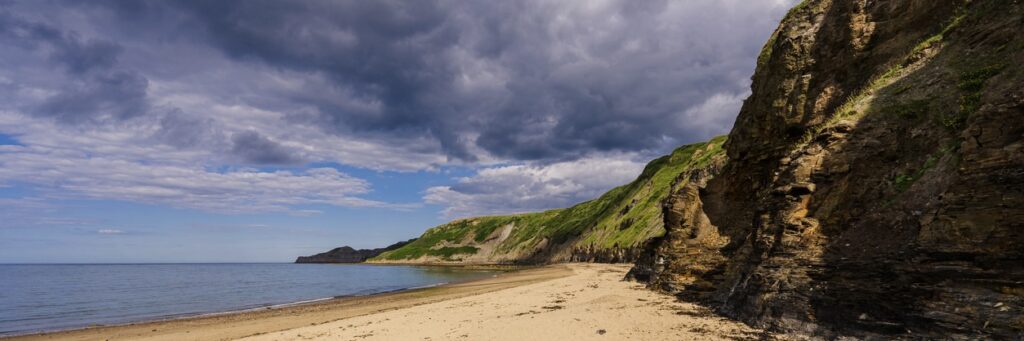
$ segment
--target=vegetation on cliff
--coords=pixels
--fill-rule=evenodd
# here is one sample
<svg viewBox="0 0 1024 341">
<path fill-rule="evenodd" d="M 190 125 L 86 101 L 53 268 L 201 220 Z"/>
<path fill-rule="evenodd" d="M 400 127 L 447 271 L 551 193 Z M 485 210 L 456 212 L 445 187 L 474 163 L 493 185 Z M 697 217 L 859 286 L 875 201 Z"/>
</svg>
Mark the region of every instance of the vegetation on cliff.
<svg viewBox="0 0 1024 341">
<path fill-rule="evenodd" d="M 706 166 L 713 157 L 721 154 L 725 137 L 718 137 L 706 142 L 687 145 L 677 149 L 670 154 L 651 161 L 637 179 L 628 184 L 612 189 L 598 198 L 567 208 L 512 215 L 478 217 L 458 220 L 429 229 L 417 240 L 399 249 L 382 254 L 373 260 L 379 261 L 466 262 L 494 263 L 513 262 L 544 262 L 570 259 L 575 250 L 585 249 L 589 252 L 640 247 L 648 240 L 664 233 L 660 204 L 668 194 L 673 181 L 681 172 Z"/>
</svg>

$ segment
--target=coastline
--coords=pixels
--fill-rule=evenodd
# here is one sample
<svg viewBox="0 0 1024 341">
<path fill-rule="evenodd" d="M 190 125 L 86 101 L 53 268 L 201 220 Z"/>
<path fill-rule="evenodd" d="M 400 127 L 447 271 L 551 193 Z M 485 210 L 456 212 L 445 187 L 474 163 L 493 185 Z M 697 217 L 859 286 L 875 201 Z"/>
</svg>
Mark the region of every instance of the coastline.
<svg viewBox="0 0 1024 341">
<path fill-rule="evenodd" d="M 648 290 L 643 284 L 622 280 L 631 265 L 625 264 L 565 263 L 502 273 L 493 277 L 437 286 L 364 296 L 338 298 L 277 308 L 111 326 L 17 336 L 2 340 L 244 340 L 248 341 L 305 340 L 358 340 L 459 339 L 513 340 L 536 339 L 611 340 L 774 340 L 786 338 L 716 315 L 706 308 L 677 300 L 674 296 Z"/>
<path fill-rule="evenodd" d="M 0 336 L 0 340 L 131 340 L 232 339 L 333 321 L 348 318 L 485 293 L 571 275 L 572 271 L 563 266 L 552 265 L 540 267 L 516 267 L 510 271 L 486 278 L 414 288 L 401 289 L 359 296 L 339 296 L 228 311 L 147 320 L 122 324 L 105 325 L 25 334 Z M 500 266 L 474 266 L 466 268 L 509 269 Z"/>
<path fill-rule="evenodd" d="M 246 337 L 244 341 L 313 340 L 611 340 L 769 340 L 788 339 L 786 335 L 776 335 L 715 314 L 707 308 L 678 300 L 673 296 L 649 290 L 641 283 L 622 280 L 632 265 L 624 264 L 569 263 L 560 265 L 573 272 L 569 275 L 480 294 L 359 316 L 331 322 Z"/>
</svg>

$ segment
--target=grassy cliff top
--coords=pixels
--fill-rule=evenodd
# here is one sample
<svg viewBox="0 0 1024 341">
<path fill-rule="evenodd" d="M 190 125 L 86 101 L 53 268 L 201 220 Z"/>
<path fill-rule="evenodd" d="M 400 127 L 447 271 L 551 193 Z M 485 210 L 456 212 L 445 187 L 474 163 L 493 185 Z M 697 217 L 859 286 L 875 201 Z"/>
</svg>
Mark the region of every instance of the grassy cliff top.
<svg viewBox="0 0 1024 341">
<path fill-rule="evenodd" d="M 670 154 L 651 161 L 637 178 L 628 184 L 614 188 L 597 198 L 571 207 L 540 212 L 509 215 L 476 217 L 457 220 L 429 229 L 415 241 L 401 248 L 379 255 L 376 260 L 395 261 L 434 257 L 449 261 L 477 254 L 486 243 L 490 255 L 481 255 L 488 258 L 514 259 L 528 254 L 542 243 L 542 247 L 592 247 L 598 249 L 639 246 L 648 239 L 662 235 L 664 230 L 661 214 L 661 202 L 668 194 L 673 182 L 683 171 L 705 167 L 713 156 L 723 153 L 721 147 L 725 140 L 723 135 L 706 142 L 687 145 L 676 149 Z M 509 226 L 509 231 L 498 231 Z"/>
</svg>

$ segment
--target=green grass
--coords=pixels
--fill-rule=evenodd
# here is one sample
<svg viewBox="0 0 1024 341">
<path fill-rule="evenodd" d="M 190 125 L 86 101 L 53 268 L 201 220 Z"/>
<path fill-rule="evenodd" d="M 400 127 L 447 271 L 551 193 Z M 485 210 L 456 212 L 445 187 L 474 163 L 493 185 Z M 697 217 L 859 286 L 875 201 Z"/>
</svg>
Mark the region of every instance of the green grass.
<svg viewBox="0 0 1024 341">
<path fill-rule="evenodd" d="M 792 16 L 797 12 L 805 8 L 809 5 L 810 0 L 802 0 L 802 1 L 789 10 L 784 18 L 788 18 Z"/>
<path fill-rule="evenodd" d="M 484 242 L 488 236 L 492 234 L 496 229 L 502 226 L 512 223 L 515 219 L 502 219 L 502 217 L 496 217 L 493 219 L 481 219 L 478 223 L 474 230 L 475 235 L 474 240 L 477 242 Z"/>
<path fill-rule="evenodd" d="M 915 182 L 923 177 L 927 171 L 935 167 L 942 156 L 949 153 L 954 150 L 955 147 L 947 147 L 939 150 L 938 154 L 929 156 L 919 170 L 904 174 L 897 175 L 892 181 L 893 185 L 897 192 L 903 193 L 912 186 Z"/>
<path fill-rule="evenodd" d="M 909 65 L 921 58 L 920 53 L 926 49 L 941 43 L 950 32 L 958 27 L 967 16 L 967 10 L 962 7 L 952 19 L 937 33 L 923 40 L 919 43 L 897 63 L 889 67 L 886 71 L 870 80 L 867 85 L 855 92 L 842 104 L 836 109 L 826 122 L 808 128 L 795 146 L 798 149 L 804 147 L 823 131 L 841 121 L 846 119 L 857 120 L 866 113 L 862 110 L 858 110 L 858 106 L 873 98 L 879 90 L 894 84 L 904 76 Z M 914 102 L 882 109 L 883 112 L 888 111 L 904 118 L 918 117 L 927 106 Z M 912 88 L 913 84 L 904 84 L 893 89 L 890 95 L 897 95 L 907 91 Z M 953 115 L 953 117 L 943 118 L 943 125 L 957 125 L 961 120 L 960 115 Z"/>
<path fill-rule="evenodd" d="M 479 249 L 475 247 L 471 246 L 461 246 L 459 247 L 443 247 L 436 250 L 432 250 L 429 254 L 434 256 L 438 256 L 446 260 L 454 260 L 452 256 L 463 254 L 475 254 Z"/>
<path fill-rule="evenodd" d="M 418 239 L 398 249 L 390 251 L 378 256 L 378 258 L 392 260 L 421 258 L 423 256 L 430 256 L 449 257 L 455 253 L 476 253 L 475 247 L 471 252 L 466 249 L 445 247 L 434 249 L 436 245 L 444 243 L 458 243 L 462 242 L 467 234 L 471 232 L 476 233 L 479 225 L 474 226 L 472 222 L 468 220 L 458 220 L 453 222 L 432 228 L 428 230 Z"/>
<path fill-rule="evenodd" d="M 881 109 L 880 112 L 887 115 L 891 115 L 905 119 L 917 119 L 926 115 L 929 110 L 929 100 L 913 100 L 908 102 L 894 104 Z"/>
<path fill-rule="evenodd" d="M 721 147 L 725 137 L 720 137 L 705 143 L 688 145 L 677 149 L 670 155 L 651 163 L 640 177 L 630 184 L 619 188 L 614 193 L 617 197 L 608 198 L 607 203 L 608 209 L 593 218 L 592 227 L 582 241 L 583 245 L 592 245 L 603 248 L 636 246 L 648 239 L 663 233 L 661 210 L 661 203 L 668 195 L 673 181 L 683 172 L 687 170 L 705 167 L 714 155 L 722 153 Z"/>
<path fill-rule="evenodd" d="M 771 55 L 773 51 L 774 45 L 778 38 L 779 30 L 775 30 L 760 52 L 757 59 L 757 66 L 760 67 L 766 64 Z"/>
<path fill-rule="evenodd" d="M 966 16 L 966 10 L 962 7 L 957 13 L 943 28 L 940 32 L 924 40 L 914 47 L 910 54 L 910 58 L 914 58 L 920 53 L 925 50 L 942 42 L 948 34 L 950 32 L 961 24 Z"/>
<path fill-rule="evenodd" d="M 691 144 L 677 149 L 670 155 L 659 158 L 649 163 L 639 177 L 629 184 L 615 188 L 596 199 L 567 208 L 519 216 L 516 222 L 517 227 L 507 241 L 500 246 L 501 251 L 511 251 L 531 247 L 545 238 L 551 243 L 560 244 L 583 235 L 580 245 L 592 245 L 603 248 L 633 246 L 662 233 L 660 203 L 667 195 L 673 180 L 686 169 L 706 166 L 714 154 L 720 153 L 725 137 L 719 137 L 709 142 L 714 146 L 711 151 L 703 152 L 708 143 Z M 702 151 L 699 158 L 692 157 L 698 150 Z"/>
<path fill-rule="evenodd" d="M 380 255 L 379 259 L 393 260 L 414 259 L 426 256 L 435 256 L 449 259 L 452 255 L 445 255 L 448 248 L 465 247 L 486 242 L 488 237 L 498 229 L 509 224 L 514 224 L 515 228 L 507 238 L 497 246 L 497 251 L 510 254 L 518 251 L 529 250 L 545 239 L 551 245 L 575 241 L 577 246 L 592 245 L 602 248 L 634 246 L 664 233 L 661 218 L 661 203 L 668 195 L 673 182 L 684 171 L 707 166 L 715 156 L 723 153 L 722 146 L 726 138 L 722 136 L 705 143 L 692 144 L 678 148 L 670 154 L 651 161 L 637 179 L 628 184 L 613 189 L 595 199 L 567 208 L 514 215 L 478 217 L 458 220 L 429 229 L 417 240 L 396 250 Z M 466 248 L 457 253 L 469 253 Z M 445 247 L 437 248 L 446 242 Z"/>
<path fill-rule="evenodd" d="M 846 101 L 838 107 L 830 117 L 824 123 L 813 126 L 807 129 L 803 136 L 796 146 L 797 148 L 801 148 L 807 145 L 818 135 L 826 129 L 835 125 L 839 122 L 846 119 L 858 119 L 863 116 L 864 111 L 858 109 L 858 105 L 874 96 L 877 91 L 882 88 L 892 84 L 904 75 L 905 67 L 900 63 L 889 68 L 882 74 L 871 79 L 868 84 L 848 97 Z"/>
<path fill-rule="evenodd" d="M 959 107 L 957 111 L 949 112 L 938 117 L 939 124 L 952 131 L 957 131 L 961 130 L 969 117 L 980 109 L 982 102 L 982 97 L 986 82 L 991 78 L 998 74 L 1006 65 L 1000 63 L 980 67 L 964 69 L 958 73 L 958 82 L 957 87 L 960 92 L 959 103 Z"/>
</svg>

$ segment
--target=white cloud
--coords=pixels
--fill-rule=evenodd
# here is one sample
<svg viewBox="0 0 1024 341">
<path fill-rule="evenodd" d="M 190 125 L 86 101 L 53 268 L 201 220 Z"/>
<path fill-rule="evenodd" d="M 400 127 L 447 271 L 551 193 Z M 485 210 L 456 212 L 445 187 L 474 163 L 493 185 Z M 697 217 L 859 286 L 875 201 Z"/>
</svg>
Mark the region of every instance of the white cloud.
<svg viewBox="0 0 1024 341">
<path fill-rule="evenodd" d="M 351 207 L 406 207 L 377 201 L 363 199 L 358 196 L 370 192 L 370 183 L 330 168 L 315 168 L 298 171 L 262 171 L 254 169 L 233 167 L 219 169 L 209 162 L 210 154 L 202 151 L 182 150 L 163 145 L 146 144 L 136 130 L 117 127 L 85 130 L 75 129 L 9 112 L 0 112 L 0 132 L 17 129 L 22 146 L 6 148 L 0 152 L 0 183 L 12 184 L 16 182 L 32 184 L 48 198 L 83 198 L 121 200 L 221 212 L 291 211 L 301 215 L 316 214 L 311 210 L 294 209 L 298 206 L 316 204 Z"/>
<path fill-rule="evenodd" d="M 595 198 L 611 188 L 628 183 L 640 174 L 645 164 L 635 160 L 636 155 L 628 154 L 590 156 L 573 161 L 560 162 L 546 165 L 535 165 L 523 164 L 493 167 L 482 169 L 474 176 L 459 178 L 455 185 L 430 187 L 424 194 L 426 203 L 444 205 L 443 214 L 450 218 L 481 215 L 514 213 L 564 207 Z"/>
<path fill-rule="evenodd" d="M 124 231 L 116 229 L 100 229 L 96 231 L 98 234 L 107 235 L 113 235 L 126 233 Z"/>
</svg>

